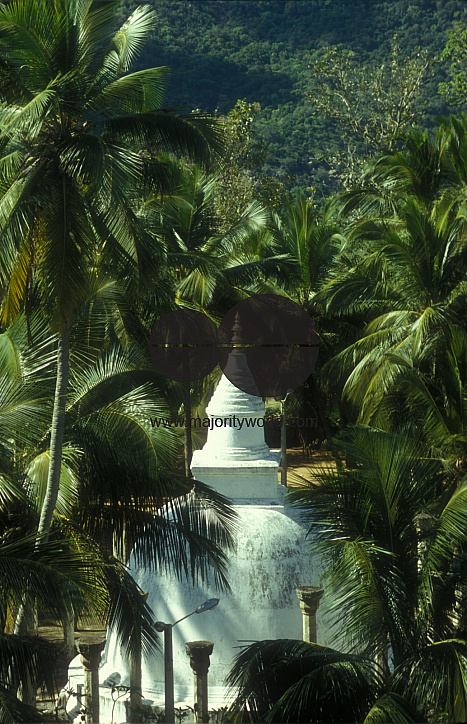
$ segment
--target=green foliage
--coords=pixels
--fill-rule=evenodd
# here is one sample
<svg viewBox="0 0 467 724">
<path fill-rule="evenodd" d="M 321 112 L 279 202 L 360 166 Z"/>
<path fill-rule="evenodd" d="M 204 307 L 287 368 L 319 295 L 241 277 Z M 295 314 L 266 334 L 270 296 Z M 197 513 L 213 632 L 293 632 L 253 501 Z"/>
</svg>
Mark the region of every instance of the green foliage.
<svg viewBox="0 0 467 724">
<path fill-rule="evenodd" d="M 323 116 L 334 121 L 343 133 L 343 140 L 347 145 L 347 153 L 342 152 L 335 158 L 323 157 L 333 171 L 338 173 L 345 187 L 350 187 L 357 179 L 366 158 L 385 149 L 391 152 L 406 130 L 415 124 L 420 111 L 419 99 L 421 88 L 433 63 L 426 50 L 420 50 L 413 58 L 401 57 L 401 48 L 396 35 L 392 40 L 390 63 L 378 65 L 374 63 L 358 64 L 354 52 L 333 47 L 325 47 L 322 56 L 311 64 L 314 79 L 313 84 L 307 95 L 313 107 L 312 112 L 315 116 Z"/>
<path fill-rule="evenodd" d="M 217 201 L 219 223 L 226 228 L 243 212 L 247 205 L 253 201 L 255 194 L 252 176 L 253 169 L 261 165 L 264 161 L 264 152 L 262 148 L 258 148 L 258 144 L 254 137 L 253 123 L 260 109 L 259 103 L 252 104 L 239 100 L 224 120 L 225 138 L 225 154 L 222 169 L 216 180 L 215 190 Z"/>
<path fill-rule="evenodd" d="M 259 140 L 255 126 L 255 122 L 261 109 L 259 103 L 248 103 L 244 100 L 238 100 L 228 116 L 223 118 L 225 134 L 225 149 L 222 167 L 216 177 L 215 192 L 217 199 L 217 215 L 221 230 L 233 224 L 240 214 L 256 199 L 272 210 L 281 211 L 287 200 L 286 185 L 290 186 L 293 180 L 287 176 L 280 179 L 269 171 L 267 164 L 272 160 L 264 143 Z"/>
<path fill-rule="evenodd" d="M 342 722 L 344 714 L 346 721 L 360 721 L 379 688 L 374 678 L 371 661 L 362 656 L 341 653 L 332 649 L 300 641 L 279 639 L 254 643 L 238 654 L 227 681 L 231 686 L 240 689 L 229 716 L 237 714 L 237 718 L 228 718 L 232 721 L 242 721 L 241 715 L 246 705 L 251 722 Z"/>
<path fill-rule="evenodd" d="M 454 21 L 462 21 L 464 8 L 463 0 L 390 0 L 353 0 L 349 2 L 330 2 L 326 0 L 249 1 L 233 0 L 226 2 L 203 0 L 157 0 L 156 31 L 143 56 L 143 66 L 164 65 L 172 67 L 172 82 L 168 98 L 169 104 L 218 112 L 226 116 L 239 98 L 261 106 L 255 125 L 259 139 L 268 149 L 268 171 L 281 178 L 286 174 L 296 177 L 301 188 L 317 186 L 320 196 L 336 186 L 336 179 L 329 176 L 327 165 L 321 159 L 323 155 L 347 151 L 338 128 L 321 114 L 313 117 L 306 93 L 313 81 L 309 65 L 322 58 L 322 49 L 329 45 L 352 51 L 362 65 L 391 68 L 391 40 L 396 33 L 405 57 L 412 58 L 420 46 L 434 59 L 443 50 Z M 422 127 L 432 126 L 433 118 L 448 110 L 437 90 L 438 84 L 446 80 L 446 65 L 438 62 L 433 69 L 434 75 L 421 86 L 420 109 Z M 126 0 L 124 6 L 128 11 L 137 5 L 136 0 Z"/>
<path fill-rule="evenodd" d="M 270 212 L 256 199 L 247 202 L 253 195 L 239 163 L 236 167 L 228 161 L 226 168 L 213 175 L 206 174 L 195 165 L 173 167 L 172 182 L 168 195 L 161 197 L 151 194 L 141 204 L 137 214 L 163 245 L 165 256 L 166 272 L 171 279 L 177 304 L 206 310 L 215 318 L 220 319 L 226 310 L 246 294 L 274 291 L 281 282 L 285 284 L 294 262 L 288 253 L 274 242 L 270 226 Z M 243 198 L 236 191 L 240 186 L 245 192 Z"/>
<path fill-rule="evenodd" d="M 449 72 L 450 79 L 446 82 L 440 83 L 439 88 L 440 93 L 446 95 L 451 103 L 458 104 L 465 104 L 467 97 L 467 29 L 462 24 L 458 24 L 451 33 L 445 48 L 441 56 L 442 60 L 450 61 Z"/>
</svg>

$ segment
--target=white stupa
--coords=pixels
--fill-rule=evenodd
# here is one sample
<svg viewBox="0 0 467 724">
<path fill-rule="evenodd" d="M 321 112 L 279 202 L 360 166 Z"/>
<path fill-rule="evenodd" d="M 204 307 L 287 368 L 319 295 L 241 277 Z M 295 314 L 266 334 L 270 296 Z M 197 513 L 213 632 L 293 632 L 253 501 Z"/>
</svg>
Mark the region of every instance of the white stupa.
<svg viewBox="0 0 467 724">
<path fill-rule="evenodd" d="M 173 628 L 175 706 L 193 701 L 193 676 L 185 649 L 185 641 L 208 640 L 214 643 L 209 674 L 209 704 L 215 709 L 228 701 L 224 681 L 243 642 L 266 639 L 302 638 L 302 618 L 296 588 L 302 585 L 318 585 L 317 562 L 312 559 L 304 528 L 284 505 L 285 488 L 278 483 L 278 452 L 271 451 L 265 442 L 263 429 L 265 409 L 262 399 L 242 391 L 223 375 L 206 410 L 211 422 L 206 444 L 193 454 L 192 467 L 193 476 L 231 499 L 239 518 L 236 547 L 231 557 L 228 572 L 231 594 L 218 590 L 213 582 L 201 587 L 162 572 L 155 573 L 136 567 L 134 551 L 129 560 L 130 569 L 140 587 L 148 593 L 148 602 L 157 620 L 172 623 L 194 610 L 207 599 L 219 597 L 220 603 L 214 610 L 187 618 Z M 142 688 L 145 700 L 164 705 L 164 661 L 163 653 L 142 659 Z M 111 632 L 108 638 L 100 679 L 101 683 L 112 674 L 122 684 L 129 683 L 129 665 Z M 249 373 L 244 354 L 235 346 L 229 357 L 227 373 L 236 380 Z M 321 630 L 318 611 L 319 641 L 325 643 Z"/>
</svg>

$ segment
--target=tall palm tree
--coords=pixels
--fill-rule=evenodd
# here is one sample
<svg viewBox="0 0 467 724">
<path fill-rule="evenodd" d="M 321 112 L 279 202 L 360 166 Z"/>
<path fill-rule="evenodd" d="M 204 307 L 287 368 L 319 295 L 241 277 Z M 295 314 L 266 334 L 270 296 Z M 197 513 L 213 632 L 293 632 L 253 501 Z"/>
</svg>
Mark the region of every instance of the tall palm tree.
<svg viewBox="0 0 467 724">
<path fill-rule="evenodd" d="M 364 721 L 463 721 L 467 714 L 467 644 L 465 640 L 465 601 L 459 603 L 467 547 L 467 478 L 459 483 L 442 460 L 431 456 L 429 448 L 407 432 L 392 433 L 357 425 L 341 437 L 340 445 L 351 465 L 348 469 L 316 476 L 288 496 L 309 527 L 310 543 L 322 555 L 323 569 L 327 571 L 325 594 L 329 628 L 342 643 L 344 652 L 296 641 L 257 642 L 239 655 L 230 682 L 240 687 L 237 707 L 247 704 L 257 721 Z"/>
<path fill-rule="evenodd" d="M 356 417 L 363 422 L 397 426 L 406 416 L 404 401 L 399 394 L 399 415 L 396 403 L 398 383 L 423 379 L 430 393 L 442 407 L 450 404 L 449 399 L 436 392 L 436 386 L 443 385 L 446 351 L 459 344 L 465 335 L 466 288 L 464 279 L 467 259 L 465 207 L 454 210 L 450 195 L 442 197 L 429 208 L 413 197 L 407 198 L 397 218 L 369 219 L 359 224 L 351 239 L 365 239 L 371 253 L 322 289 L 322 299 L 328 313 L 338 318 L 360 318 L 361 327 L 358 339 L 340 352 L 327 365 L 328 375 L 338 381 L 343 395 L 354 407 Z M 388 406 L 388 395 L 393 397 Z"/>
<path fill-rule="evenodd" d="M 138 210 L 138 217 L 144 220 L 145 225 L 163 244 L 168 272 L 173 278 L 175 295 L 177 304 L 207 310 L 220 316 L 233 304 L 253 289 L 258 290 L 262 283 L 264 290 L 270 290 L 269 282 L 280 273 L 281 268 L 287 269 L 289 260 L 286 254 L 261 253 L 257 242 L 266 232 L 270 212 L 257 202 L 250 203 L 227 227 L 219 228 L 219 221 L 216 215 L 216 174 L 206 172 L 197 165 L 172 164 L 170 188 L 163 195 L 151 194 L 144 199 Z"/>
<path fill-rule="evenodd" d="M 287 256 L 294 261 L 294 265 L 285 288 L 294 300 L 312 313 L 316 313 L 313 302 L 314 297 L 328 279 L 345 238 L 342 234 L 335 213 L 329 204 L 321 211 L 315 208 L 303 192 L 299 192 L 286 206 L 282 215 L 274 214 L 272 228 L 272 235 L 275 245 L 276 252 Z"/>
<path fill-rule="evenodd" d="M 117 3 L 88 0 L 39 0 L 33 3 L 22 0 L 0 8 L 1 123 L 0 208 L 1 279 L 8 292 L 4 303 L 5 315 L 21 302 L 27 305 L 33 294 L 39 295 L 52 330 L 58 334 L 56 383 L 50 446 L 50 461 L 47 486 L 38 529 L 41 542 L 49 531 L 59 489 L 69 371 L 70 333 L 92 278 L 96 249 L 103 261 L 131 274 L 135 268 L 142 280 L 156 262 L 127 202 L 129 192 L 137 185 L 161 184 L 161 166 L 155 158 L 154 149 L 181 151 L 198 160 L 206 162 L 218 140 L 214 125 L 201 115 L 180 116 L 161 108 L 162 90 L 168 73 L 164 67 L 128 73 L 153 25 L 154 11 L 148 6 L 139 6 L 120 28 L 116 23 Z"/>
<path fill-rule="evenodd" d="M 88 316 L 72 330 L 72 349 L 80 347 L 80 355 L 72 354 L 71 376 L 67 400 L 60 487 L 52 523 L 50 544 L 43 542 L 34 552 L 34 534 L 46 489 L 50 459 L 50 414 L 55 371 L 53 351 L 54 339 L 38 312 L 32 313 L 29 326 L 36 343 L 28 345 L 28 325 L 22 315 L 0 335 L 1 388 L 0 405 L 0 557 L 8 552 L 1 545 L 16 546 L 27 562 L 31 559 L 31 571 L 25 567 L 19 554 L 14 553 L 6 560 L 0 587 L 0 608 L 4 613 L 0 623 L 0 660 L 6 661 L 17 640 L 26 650 L 31 640 L 3 635 L 8 612 L 46 605 L 63 624 L 71 612 L 78 615 L 92 609 L 115 630 L 122 645 L 131 653 L 144 641 L 149 648 L 157 645 L 151 611 L 143 604 L 134 581 L 112 552 L 120 553 L 122 538 L 129 548 L 137 540 L 138 563 L 155 571 L 167 568 L 199 580 L 212 570 L 219 585 L 226 587 L 225 566 L 234 526 L 233 515 L 225 500 L 200 484 L 192 485 L 174 475 L 171 468 L 174 437 L 170 430 L 151 425 L 150 418 L 168 416 L 155 370 L 135 344 L 125 350 L 115 339 L 96 355 L 89 345 Z M 45 661 L 33 647 L 29 669 L 13 658 L 12 671 L 1 674 L 10 709 L 16 700 L 13 682 L 24 683 L 27 671 L 39 686 L 44 676 L 37 670 Z M 65 566 L 61 586 L 54 585 L 47 568 L 56 550 L 56 566 Z M 72 562 L 84 580 L 77 588 L 66 569 Z M 38 585 L 36 576 L 41 576 L 42 565 L 48 599 Z M 6 583 L 16 569 L 15 585 Z M 100 324 L 91 324 L 95 335 Z"/>
<path fill-rule="evenodd" d="M 303 306 L 315 321 L 320 338 L 320 353 L 317 366 L 304 384 L 295 393 L 295 403 L 298 407 L 298 414 L 303 417 L 313 415 L 318 417 L 324 437 L 328 442 L 338 465 L 340 464 L 340 459 L 332 443 L 333 431 L 333 424 L 330 418 L 330 402 L 321 383 L 320 367 L 330 356 L 334 349 L 335 330 L 319 301 L 319 293 L 335 271 L 340 251 L 345 242 L 345 238 L 341 232 L 334 209 L 328 203 L 322 210 L 318 210 L 303 192 L 299 192 L 285 207 L 282 215 L 274 214 L 271 230 L 271 247 L 277 255 L 282 255 L 290 259 L 288 275 L 279 281 L 280 286 L 294 301 Z M 300 432 L 305 436 L 304 442 L 310 442 L 315 432 L 306 430 Z"/>
</svg>

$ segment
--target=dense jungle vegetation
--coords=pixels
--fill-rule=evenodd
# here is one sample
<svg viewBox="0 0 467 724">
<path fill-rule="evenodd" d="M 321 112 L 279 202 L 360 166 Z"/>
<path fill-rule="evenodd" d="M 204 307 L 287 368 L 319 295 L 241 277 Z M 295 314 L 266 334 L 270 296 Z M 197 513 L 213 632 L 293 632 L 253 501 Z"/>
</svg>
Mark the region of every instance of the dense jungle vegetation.
<svg viewBox="0 0 467 724">
<path fill-rule="evenodd" d="M 321 160 L 348 149 L 339 126 L 325 117 L 307 95 L 314 84 L 313 64 L 321 59 L 325 46 L 336 46 L 353 52 L 355 62 L 367 69 L 366 80 L 359 90 L 361 109 L 371 100 L 370 69 L 391 64 L 391 43 L 394 35 L 398 35 L 401 56 L 414 57 L 424 48 L 430 60 L 438 59 L 423 75 L 417 107 L 420 125 L 425 128 L 433 128 L 435 118 L 452 110 L 438 91 L 438 84 L 445 81 L 448 64 L 439 58 L 455 22 L 461 21 L 467 8 L 461 0 L 265 0 L 259 2 L 253 0 L 158 0 L 154 5 L 157 11 L 156 27 L 141 57 L 141 66 L 166 65 L 173 69 L 165 105 L 179 105 L 227 115 L 239 98 L 261 106 L 255 125 L 258 138 L 268 149 L 267 165 L 280 177 L 289 174 L 298 180 L 300 187 L 316 186 L 321 192 L 337 187 L 332 165 Z M 125 0 L 125 10 L 133 9 L 137 0 Z M 353 137 L 352 145 L 361 140 Z"/>
<path fill-rule="evenodd" d="M 136 540 L 140 565 L 202 581 L 213 575 L 220 591 L 228 586 L 228 558 L 235 539 L 235 513 L 229 501 L 190 475 L 192 431 L 151 425 L 151 419 L 201 414 L 221 372 L 185 384 L 159 373 L 149 357 L 151 331 L 159 318 L 179 309 L 217 324 L 235 303 L 259 293 L 289 297 L 314 319 L 321 343 L 317 366 L 287 402 L 289 413 L 320 420 L 305 444 L 326 447 L 336 466 L 308 476 L 302 488 L 287 494 L 310 530 L 310 544 L 326 563 L 324 606 L 337 648 L 286 640 L 257 642 L 241 652 L 229 677 L 238 694 L 230 719 L 286 722 L 455 722 L 467 720 L 467 120 L 467 27 L 462 2 L 188 2 L 184 0 L 146 4 L 92 0 L 13 0 L 0 4 L 0 722 L 50 721 L 34 704 L 37 690 L 55 691 L 50 646 L 32 636 L 44 611 L 63 627 L 71 656 L 76 623 L 94 615 L 113 628 L 128 658 L 159 646 L 155 621 L 124 561 Z M 448 110 L 438 84 L 459 106 L 433 125 L 433 117 Z M 343 88 L 353 103 L 335 103 Z M 280 179 L 290 173 L 296 177 L 284 187 Z M 187 103 L 188 113 L 172 107 Z"/>
</svg>

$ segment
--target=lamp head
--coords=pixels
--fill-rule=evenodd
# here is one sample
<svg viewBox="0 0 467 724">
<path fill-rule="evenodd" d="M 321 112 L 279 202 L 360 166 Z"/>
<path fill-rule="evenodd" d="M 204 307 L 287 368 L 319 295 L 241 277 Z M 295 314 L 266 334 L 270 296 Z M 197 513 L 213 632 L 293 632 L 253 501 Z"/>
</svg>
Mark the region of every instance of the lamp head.
<svg viewBox="0 0 467 724">
<path fill-rule="evenodd" d="M 220 599 L 216 598 L 213 598 L 208 600 L 202 604 L 196 609 L 195 613 L 199 614 L 212 609 L 216 607 L 218 604 Z"/>
<path fill-rule="evenodd" d="M 155 627 L 156 631 L 160 633 L 164 631 L 170 625 L 160 621 L 158 621 L 155 623 Z"/>
</svg>

